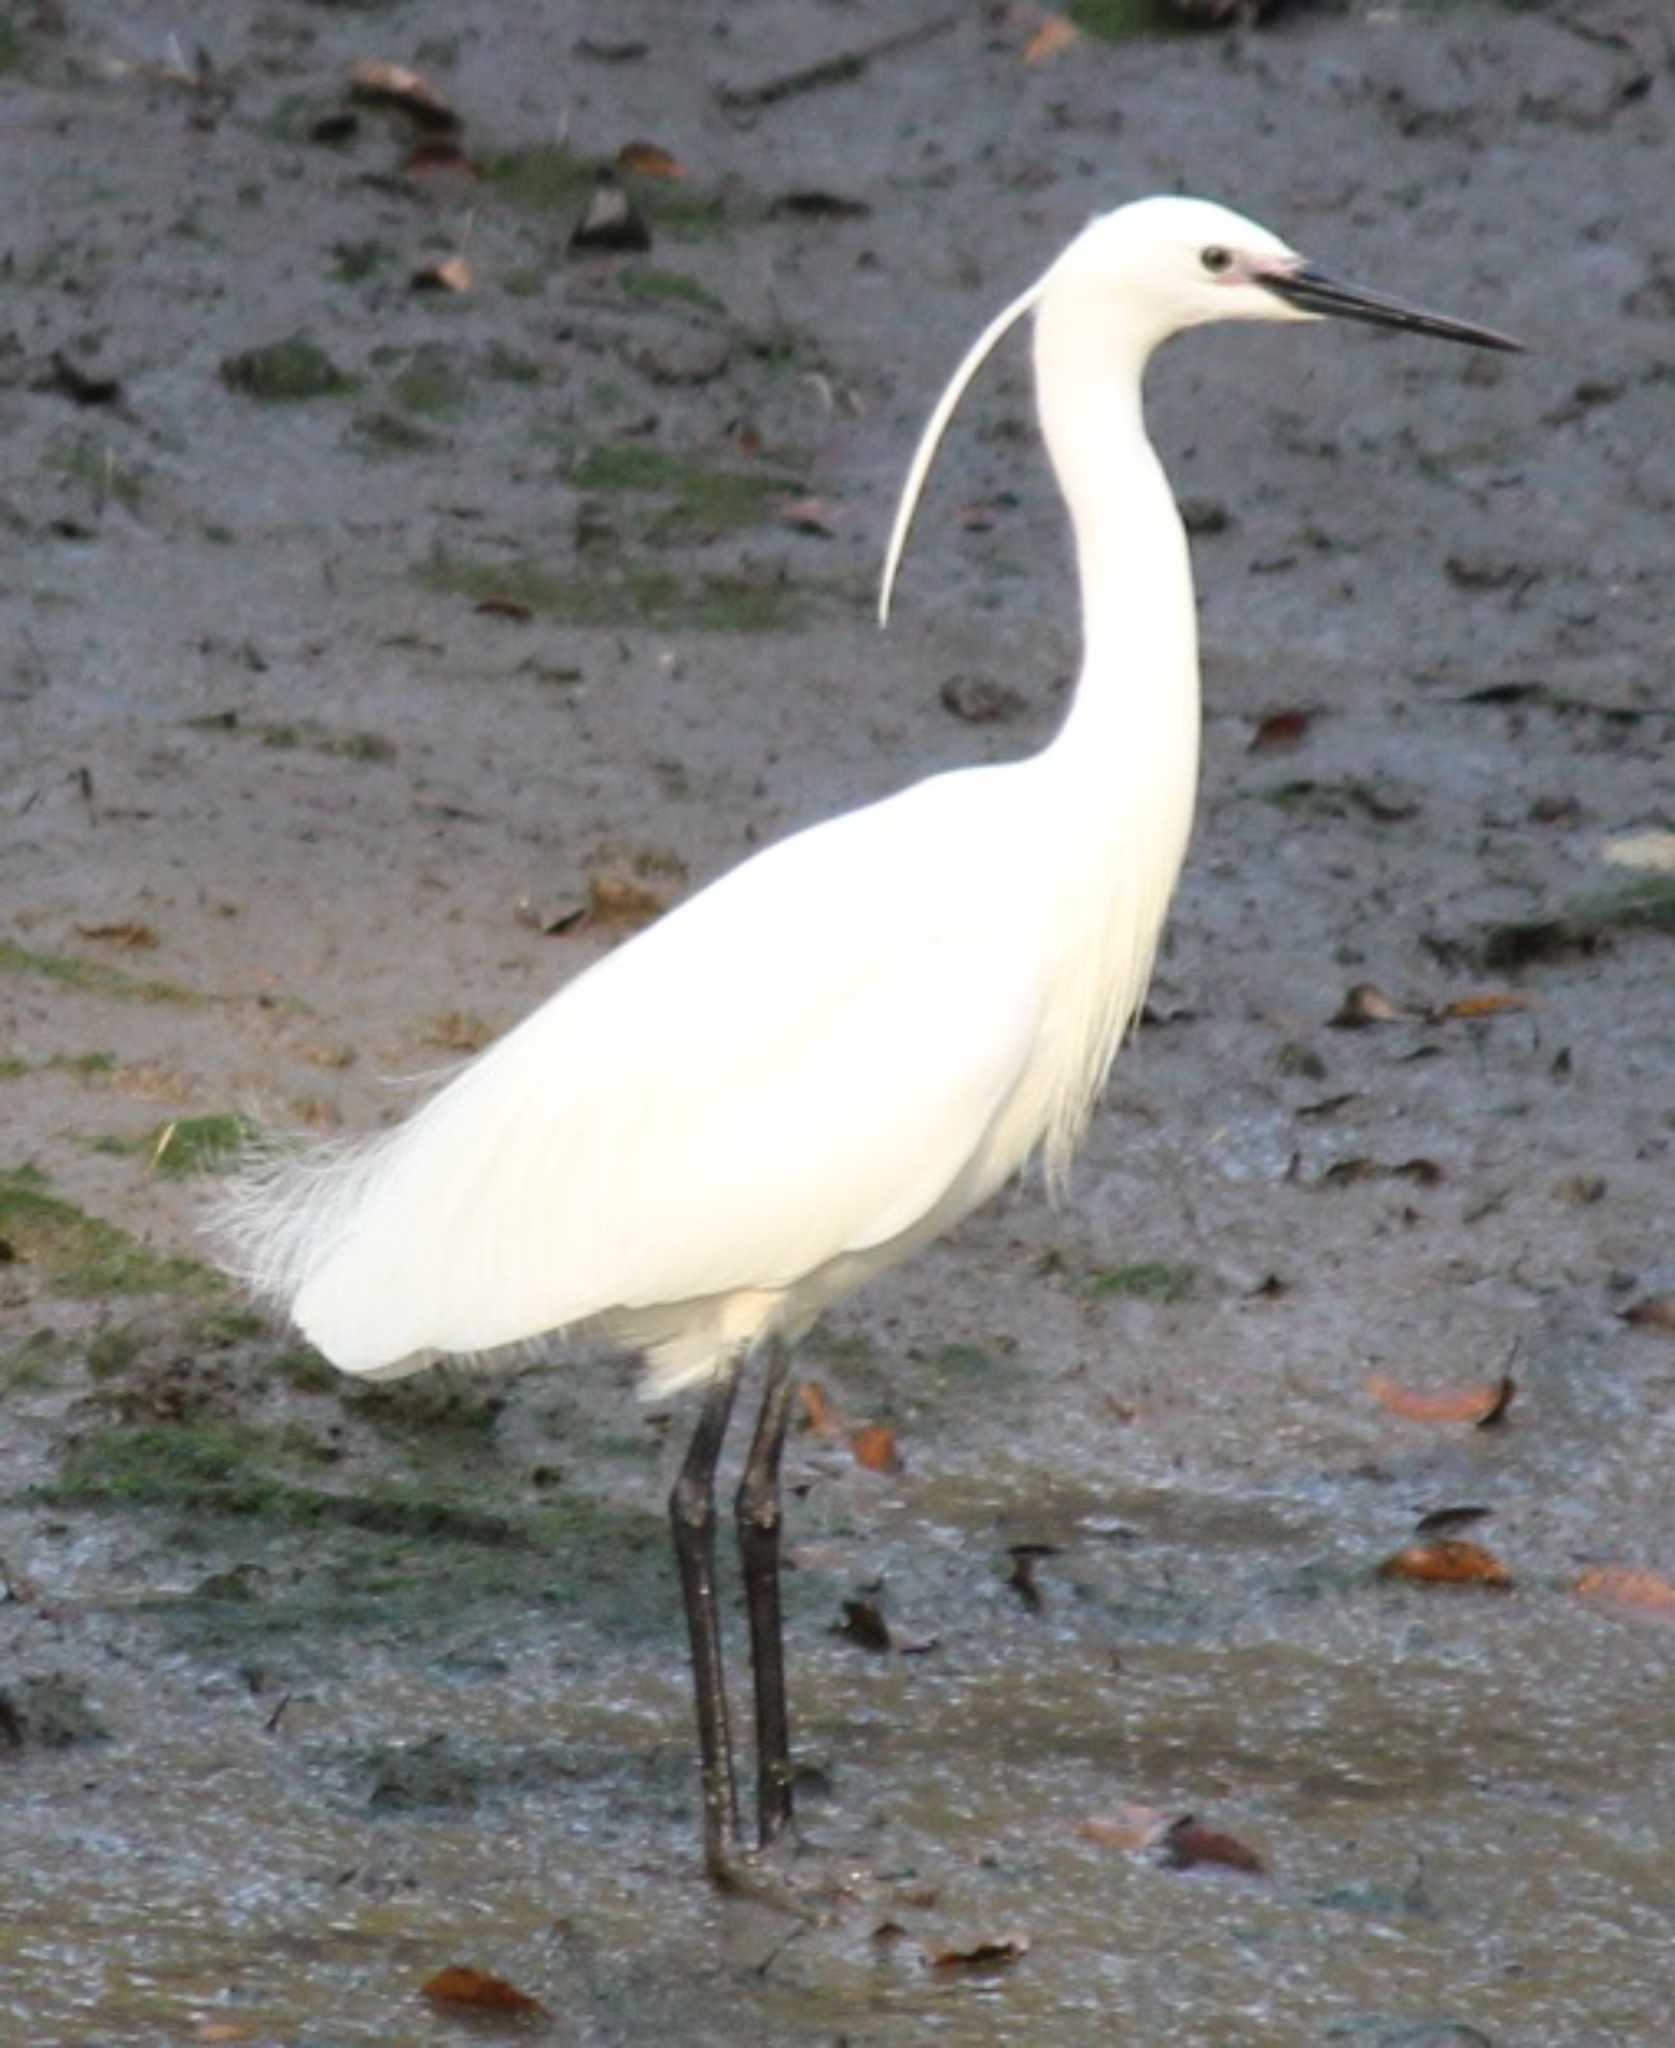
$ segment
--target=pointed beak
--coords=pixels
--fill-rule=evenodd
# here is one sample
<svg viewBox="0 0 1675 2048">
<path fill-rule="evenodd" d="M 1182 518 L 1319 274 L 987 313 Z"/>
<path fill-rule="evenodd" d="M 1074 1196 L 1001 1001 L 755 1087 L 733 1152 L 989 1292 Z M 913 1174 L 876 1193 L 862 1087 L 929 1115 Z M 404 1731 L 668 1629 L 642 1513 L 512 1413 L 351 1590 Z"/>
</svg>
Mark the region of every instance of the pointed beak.
<svg viewBox="0 0 1675 2048">
<path fill-rule="evenodd" d="M 1287 304 L 1308 315 L 1346 319 L 1428 335 L 1492 350 L 1522 352 L 1524 344 L 1498 331 L 1427 311 L 1388 295 L 1338 281 L 1300 261 L 1293 267 L 1278 268 L 1252 280 Z"/>
</svg>

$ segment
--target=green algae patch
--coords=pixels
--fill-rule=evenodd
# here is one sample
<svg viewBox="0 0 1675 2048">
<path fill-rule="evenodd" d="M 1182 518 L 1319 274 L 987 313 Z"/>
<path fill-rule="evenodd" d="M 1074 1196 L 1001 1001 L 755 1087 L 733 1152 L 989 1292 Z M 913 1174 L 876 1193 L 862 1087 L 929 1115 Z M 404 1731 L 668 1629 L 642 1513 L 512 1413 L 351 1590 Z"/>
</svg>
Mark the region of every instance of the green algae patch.
<svg viewBox="0 0 1675 2048">
<path fill-rule="evenodd" d="M 193 1005 L 209 1000 L 196 992 L 163 980 L 132 975 L 100 961 L 22 947 L 13 941 L 0 940 L 0 973 L 16 973 L 57 982 L 63 986 L 84 992 L 133 1001 Z"/>
<path fill-rule="evenodd" d="M 216 1271 L 192 1259 L 156 1253 L 126 1232 L 52 1193 L 47 1177 L 28 1165 L 0 1171 L 0 1240 L 8 1249 L 12 1263 L 36 1267 L 54 1293 L 91 1299 L 141 1294 L 208 1296 L 224 1292 L 228 1284 Z"/>
<path fill-rule="evenodd" d="M 807 588 L 778 578 L 716 575 L 684 576 L 664 570 L 630 569 L 596 574 L 580 571 L 556 571 L 525 558 L 490 564 L 437 552 L 415 569 L 417 580 L 431 591 L 463 597 L 474 603 L 512 604 L 577 627 L 642 626 L 665 630 L 680 629 L 747 632 L 785 630 L 803 623 L 809 610 Z"/>
</svg>

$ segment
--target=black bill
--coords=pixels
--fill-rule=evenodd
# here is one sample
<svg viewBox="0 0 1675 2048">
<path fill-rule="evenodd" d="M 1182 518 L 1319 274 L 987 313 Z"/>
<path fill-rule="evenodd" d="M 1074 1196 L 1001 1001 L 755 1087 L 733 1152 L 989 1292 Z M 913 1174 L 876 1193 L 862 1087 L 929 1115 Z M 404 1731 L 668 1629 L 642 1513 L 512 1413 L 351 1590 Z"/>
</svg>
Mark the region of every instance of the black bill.
<svg viewBox="0 0 1675 2048">
<path fill-rule="evenodd" d="M 1426 334 L 1482 348 L 1519 352 L 1525 345 L 1501 332 L 1426 311 L 1382 293 L 1337 281 L 1306 265 L 1287 272 L 1277 271 L 1254 280 L 1283 301 L 1309 313 Z"/>
</svg>

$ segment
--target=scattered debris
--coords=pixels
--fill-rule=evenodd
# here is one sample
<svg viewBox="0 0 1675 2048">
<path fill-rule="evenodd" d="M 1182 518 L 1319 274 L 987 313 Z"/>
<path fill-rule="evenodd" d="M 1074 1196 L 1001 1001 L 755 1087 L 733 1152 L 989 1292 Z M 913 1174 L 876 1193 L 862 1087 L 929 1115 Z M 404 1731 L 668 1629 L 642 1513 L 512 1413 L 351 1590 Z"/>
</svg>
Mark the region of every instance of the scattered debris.
<svg viewBox="0 0 1675 2048">
<path fill-rule="evenodd" d="M 349 97 L 357 103 L 391 109 L 411 119 L 417 126 L 438 133 L 456 133 L 462 125 L 459 115 L 421 75 L 407 67 L 375 60 L 366 60 L 356 64 L 349 74 Z"/>
<path fill-rule="evenodd" d="M 1496 1383 L 1426 1392 L 1411 1389 L 1383 1375 L 1369 1375 L 1365 1383 L 1367 1393 L 1389 1411 L 1408 1420 L 1431 1423 L 1469 1422 L 1481 1428 L 1495 1425 L 1503 1419 L 1516 1393 L 1516 1383 L 1510 1374 L 1503 1374 Z"/>
<path fill-rule="evenodd" d="M 750 86 L 718 88 L 717 97 L 721 107 L 731 112 L 754 111 L 826 86 L 851 82 L 862 76 L 872 62 L 918 45 L 950 31 L 965 18 L 959 13 L 949 13 L 773 78 Z"/>
<path fill-rule="evenodd" d="M 422 1996 L 434 2004 L 446 2007 L 464 2007 L 480 2013 L 527 2016 L 547 2016 L 547 2008 L 500 1977 L 471 1966 L 456 1965 L 443 1968 L 427 1979 L 421 1987 Z"/>
<path fill-rule="evenodd" d="M 1416 1518 L 1415 1534 L 1434 1535 L 1446 1529 L 1456 1529 L 1470 1525 L 1489 1517 L 1493 1510 L 1484 1505 L 1466 1504 L 1429 1510 Z"/>
<path fill-rule="evenodd" d="M 623 145 L 617 152 L 616 167 L 619 171 L 673 182 L 684 181 L 689 174 L 685 166 L 664 147 L 645 141 L 633 141 Z"/>
<path fill-rule="evenodd" d="M 1396 1003 L 1371 983 L 1358 983 L 1348 989 L 1336 1013 L 1327 1022 L 1332 1029 L 1359 1029 L 1375 1024 L 1396 1021 L 1413 1014 Z"/>
<path fill-rule="evenodd" d="M 1021 716 L 1027 708 L 1027 701 L 1020 692 L 1008 685 L 981 675 L 958 674 L 945 680 L 939 689 L 939 701 L 948 712 L 966 722 L 977 725 L 1010 722 Z"/>
<path fill-rule="evenodd" d="M 1013 1966 L 1029 1952 L 1030 1944 L 1028 1937 L 1015 1937 L 981 1941 L 966 1949 L 944 1949 L 929 1958 L 929 1967 L 942 1973 L 965 1972 L 978 1973 L 999 1971 Z"/>
<path fill-rule="evenodd" d="M 893 1647 L 892 1636 L 879 1604 L 872 1599 L 859 1598 L 843 1600 L 843 1621 L 832 1626 L 832 1633 L 845 1636 L 862 1648 L 876 1654 L 887 1654 Z"/>
<path fill-rule="evenodd" d="M 890 1476 L 900 1474 L 903 1468 L 894 1430 L 884 1424 L 874 1423 L 859 1428 L 850 1436 L 850 1446 L 855 1462 L 864 1469 Z"/>
<path fill-rule="evenodd" d="M 1675 1622 L 1675 1583 L 1657 1573 L 1641 1568 L 1618 1565 L 1602 1565 L 1586 1569 L 1577 1577 L 1574 1590 L 1584 1598 L 1625 1612 L 1637 1618 L 1653 1619 L 1662 1622 Z"/>
<path fill-rule="evenodd" d="M 1675 1295 L 1666 1293 L 1644 1297 L 1620 1312 L 1620 1319 L 1634 1328 L 1666 1336 L 1675 1336 Z"/>
<path fill-rule="evenodd" d="M 1081 32 L 1067 16 L 1050 12 L 1041 21 L 1029 38 L 1021 54 L 1025 65 L 1035 66 L 1045 63 L 1079 41 Z"/>
<path fill-rule="evenodd" d="M 1205 1863 L 1255 1875 L 1265 1874 L 1265 1866 L 1260 1856 L 1236 1837 L 1202 1826 L 1191 1814 L 1174 1821 L 1162 1838 L 1163 1858 L 1171 1868 L 1188 1869 Z"/>
<path fill-rule="evenodd" d="M 1512 1574 L 1494 1554 L 1470 1539 L 1446 1538 L 1410 1544 L 1383 1561 L 1377 1568 L 1378 1577 L 1433 1584 L 1475 1584 L 1496 1589 L 1509 1589 L 1513 1583 Z"/>
<path fill-rule="evenodd" d="M 412 289 L 422 291 L 442 290 L 462 294 L 472 289 L 474 281 L 473 271 L 468 258 L 457 254 L 425 265 L 413 273 L 410 283 Z"/>
<path fill-rule="evenodd" d="M 1312 711 L 1294 709 L 1278 711 L 1265 715 L 1256 726 L 1247 751 L 1258 753 L 1289 750 L 1298 747 L 1307 735 L 1314 716 Z"/>
<path fill-rule="evenodd" d="M 768 210 L 771 217 L 789 216 L 806 219 L 854 219 L 870 217 L 873 210 L 869 203 L 819 189 L 800 189 L 781 194 L 771 202 Z"/>
<path fill-rule="evenodd" d="M 568 246 L 573 250 L 644 253 L 652 248 L 652 237 L 643 216 L 637 211 L 626 193 L 609 173 L 601 173 L 584 214 L 571 233 Z"/>
</svg>

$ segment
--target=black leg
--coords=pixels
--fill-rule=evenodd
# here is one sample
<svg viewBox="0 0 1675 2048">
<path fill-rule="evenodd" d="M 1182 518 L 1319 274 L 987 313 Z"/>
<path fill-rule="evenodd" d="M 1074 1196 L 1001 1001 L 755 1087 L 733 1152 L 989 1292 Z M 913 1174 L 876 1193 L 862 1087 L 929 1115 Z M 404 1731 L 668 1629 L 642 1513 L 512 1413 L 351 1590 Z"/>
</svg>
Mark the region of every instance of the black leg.
<svg viewBox="0 0 1675 2048">
<path fill-rule="evenodd" d="M 738 1828 L 738 1809 L 715 1589 L 715 1473 L 744 1358 L 742 1351 L 731 1354 L 706 1387 L 700 1416 L 668 1504 L 689 1630 L 701 1761 L 706 1866 L 712 1879 L 730 1882 Z"/>
<path fill-rule="evenodd" d="M 784 1829 L 791 1819 L 792 1797 L 779 1583 L 779 1561 L 781 1525 L 780 1466 L 793 1395 L 789 1348 L 777 1338 L 769 1338 L 762 1404 L 735 1505 L 752 1649 L 757 1746 L 758 1840 L 766 1848 Z"/>
</svg>

